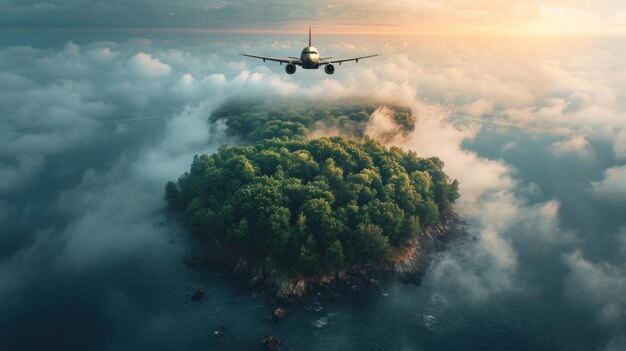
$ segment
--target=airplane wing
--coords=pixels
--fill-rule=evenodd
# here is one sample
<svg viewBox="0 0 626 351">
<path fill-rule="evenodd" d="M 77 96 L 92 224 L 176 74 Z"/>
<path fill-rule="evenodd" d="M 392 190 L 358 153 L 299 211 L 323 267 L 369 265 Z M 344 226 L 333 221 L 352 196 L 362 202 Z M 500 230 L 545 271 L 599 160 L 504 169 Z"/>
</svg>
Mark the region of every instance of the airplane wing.
<svg viewBox="0 0 626 351">
<path fill-rule="evenodd" d="M 375 55 L 370 55 L 357 57 L 341 59 L 335 59 L 326 61 L 322 61 L 319 63 L 320 65 L 333 64 L 339 63 L 340 64 L 343 62 L 354 61 L 358 63 L 359 60 L 373 57 L 380 56 L 380 54 L 373 54 Z"/>
<path fill-rule="evenodd" d="M 287 58 L 276 58 L 272 57 L 260 56 L 248 54 L 243 54 L 239 54 L 243 56 L 259 59 L 261 59 L 265 62 L 266 60 L 269 61 L 284 63 L 291 63 L 299 65 L 301 64 L 301 60 L 298 58 L 291 58 L 293 57 Z"/>
</svg>

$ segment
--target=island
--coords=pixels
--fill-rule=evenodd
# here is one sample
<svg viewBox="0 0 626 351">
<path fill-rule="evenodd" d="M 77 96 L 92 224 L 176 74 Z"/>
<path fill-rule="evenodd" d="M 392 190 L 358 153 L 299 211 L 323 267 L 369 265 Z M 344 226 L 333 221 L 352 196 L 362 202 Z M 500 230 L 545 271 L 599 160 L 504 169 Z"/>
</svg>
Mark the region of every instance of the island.
<svg viewBox="0 0 626 351">
<path fill-rule="evenodd" d="M 278 124 L 292 122 L 263 117 L 267 120 L 255 129 L 245 130 L 246 146 L 224 146 L 212 155 L 195 155 L 190 169 L 178 179 L 167 183 L 165 196 L 170 210 L 178 216 L 209 262 L 218 264 L 230 273 L 246 278 L 250 287 L 262 285 L 275 297 L 285 300 L 297 299 L 318 288 L 349 280 L 355 273 L 368 280 L 370 271 L 393 270 L 414 263 L 424 240 L 433 237 L 433 233 L 446 234 L 449 219 L 453 218 L 452 205 L 459 196 L 459 182 L 449 178 L 443 171 L 444 163 L 436 157 L 421 158 L 414 152 L 386 146 L 367 136 L 352 135 L 315 138 L 309 138 L 307 129 L 316 121 L 291 128 L 270 128 Z"/>
</svg>

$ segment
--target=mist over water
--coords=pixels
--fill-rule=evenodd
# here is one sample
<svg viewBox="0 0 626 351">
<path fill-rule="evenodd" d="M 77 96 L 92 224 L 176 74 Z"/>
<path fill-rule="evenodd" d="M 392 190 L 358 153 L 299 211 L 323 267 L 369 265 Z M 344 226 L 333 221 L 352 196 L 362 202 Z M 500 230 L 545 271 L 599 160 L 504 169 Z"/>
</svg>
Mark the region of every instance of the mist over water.
<svg viewBox="0 0 626 351">
<path fill-rule="evenodd" d="M 45 37 L 33 30 L 0 38 L 0 350 L 51 349 L 260 349 L 260 339 L 268 333 L 282 338 L 286 349 L 508 350 L 620 350 L 626 348 L 626 222 L 625 153 L 626 107 L 626 54 L 620 38 L 515 42 L 499 39 L 319 36 L 315 45 L 324 53 L 345 56 L 385 50 L 382 59 L 342 65 L 332 77 L 314 71 L 285 75 L 282 66 L 244 60 L 237 53 L 252 50 L 259 54 L 292 55 L 305 45 L 305 36 L 270 36 L 84 32 L 54 32 Z M 334 303 L 319 297 L 320 312 L 310 306 L 288 308 L 289 317 L 281 323 L 270 322 L 271 308 L 256 294 L 209 271 L 184 268 L 180 263 L 189 246 L 181 229 L 164 214 L 163 185 L 188 169 L 194 154 L 214 152 L 220 145 L 235 143 L 225 136 L 223 125 L 208 123 L 211 111 L 232 97 L 343 100 L 377 97 L 410 105 L 417 119 L 414 133 L 393 135 L 383 113 L 372 118 L 366 132 L 424 156 L 439 156 L 446 164 L 446 172 L 462 182 L 457 211 L 466 219 L 468 235 L 437 255 L 419 287 L 389 279 L 382 295 L 369 300 Z M 189 294 L 202 285 L 208 294 L 201 302 L 190 301 Z M 222 341 L 213 333 L 224 326 L 226 338 Z M 327 324 L 320 329 L 313 324 L 325 316 Z"/>
</svg>

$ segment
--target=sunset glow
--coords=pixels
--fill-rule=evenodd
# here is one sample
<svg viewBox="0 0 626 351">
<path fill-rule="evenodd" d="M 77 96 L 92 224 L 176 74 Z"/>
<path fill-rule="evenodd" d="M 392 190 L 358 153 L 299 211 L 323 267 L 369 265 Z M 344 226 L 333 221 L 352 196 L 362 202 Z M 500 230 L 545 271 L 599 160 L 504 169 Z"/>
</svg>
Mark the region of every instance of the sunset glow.
<svg viewBox="0 0 626 351">
<path fill-rule="evenodd" d="M 35 1 L 0 1 L 0 21 L 4 28 L 18 27 L 22 28 L 41 27 L 108 29 L 131 28 L 190 31 L 279 33 L 298 32 L 311 25 L 319 28 L 320 33 L 329 32 L 340 34 L 445 35 L 626 35 L 626 2 L 611 0 L 601 2 L 552 0 L 546 1 L 505 1 L 481 0 L 469 2 L 456 0 L 418 1 L 401 0 L 388 3 L 372 0 L 357 1 L 351 0 L 330 3 L 320 0 L 315 0 L 304 2 L 276 1 L 270 7 L 266 2 L 253 0 L 232 2 L 205 0 L 182 0 L 175 3 L 160 1 L 142 1 L 142 6 L 133 6 L 133 2 L 113 1 L 105 3 L 85 1 L 46 4 Z M 28 11 L 29 16 L 20 16 Z"/>
</svg>

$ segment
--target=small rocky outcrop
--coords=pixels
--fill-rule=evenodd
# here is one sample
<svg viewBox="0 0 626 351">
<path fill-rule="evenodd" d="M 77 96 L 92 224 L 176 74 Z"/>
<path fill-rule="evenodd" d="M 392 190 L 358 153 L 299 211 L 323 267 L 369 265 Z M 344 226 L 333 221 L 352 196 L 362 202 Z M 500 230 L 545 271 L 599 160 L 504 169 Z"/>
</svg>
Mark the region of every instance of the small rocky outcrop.
<svg viewBox="0 0 626 351">
<path fill-rule="evenodd" d="M 277 294 L 276 294 L 279 299 L 300 298 L 304 296 L 307 290 L 307 284 L 304 279 L 281 279 L 276 282 L 277 288 Z"/>
<path fill-rule="evenodd" d="M 266 349 L 272 351 L 276 351 L 280 350 L 281 346 L 281 341 L 276 337 L 272 336 L 268 336 L 263 339 L 262 344 L 264 345 Z"/>
<path fill-rule="evenodd" d="M 219 329 L 214 331 L 214 335 L 222 342 L 224 342 L 226 339 L 226 329 L 224 326 L 220 326 L 220 328 Z"/>
<path fill-rule="evenodd" d="M 191 300 L 196 301 L 200 300 L 201 299 L 205 296 L 206 292 L 204 288 L 198 288 L 192 296 L 191 295 Z"/>
<path fill-rule="evenodd" d="M 273 311 L 273 315 L 272 316 L 274 322 L 277 322 L 283 319 L 287 316 L 286 310 L 282 307 L 278 307 Z"/>
</svg>

